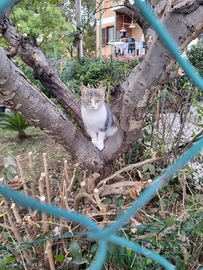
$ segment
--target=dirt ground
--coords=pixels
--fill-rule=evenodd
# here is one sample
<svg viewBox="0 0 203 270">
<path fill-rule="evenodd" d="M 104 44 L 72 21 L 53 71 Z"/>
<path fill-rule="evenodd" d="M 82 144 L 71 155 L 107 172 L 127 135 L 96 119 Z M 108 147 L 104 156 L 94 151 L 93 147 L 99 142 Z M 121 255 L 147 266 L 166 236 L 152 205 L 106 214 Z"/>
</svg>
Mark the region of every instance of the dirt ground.
<svg viewBox="0 0 203 270">
<path fill-rule="evenodd" d="M 4 159 L 10 156 L 16 161 L 16 157 L 19 155 L 22 161 L 23 170 L 25 175 L 27 175 L 29 194 L 31 194 L 29 183 L 29 172 L 30 170 L 29 165 L 28 154 L 32 152 L 35 177 L 36 181 L 36 189 L 38 189 L 38 181 L 40 177 L 41 173 L 45 171 L 44 167 L 43 154 L 46 153 L 47 157 L 49 180 L 51 188 L 51 196 L 54 204 L 60 205 L 62 191 L 63 187 L 64 175 L 64 161 L 67 160 L 69 175 L 71 179 L 75 164 L 70 157 L 65 149 L 60 145 L 56 143 L 53 139 L 38 128 L 30 127 L 25 131 L 28 137 L 28 138 L 24 140 L 20 140 L 17 135 L 17 132 L 4 132 L 0 131 L 0 173 L 4 173 L 6 176 L 7 170 L 4 165 Z M 75 175 L 76 181 L 75 191 L 79 184 L 77 184 L 83 177 L 83 172 L 81 168 L 77 166 L 77 170 Z M 16 165 L 12 167 L 17 171 L 13 175 L 13 177 L 19 175 L 19 171 Z M 46 185 L 45 188 L 46 191 Z"/>
</svg>

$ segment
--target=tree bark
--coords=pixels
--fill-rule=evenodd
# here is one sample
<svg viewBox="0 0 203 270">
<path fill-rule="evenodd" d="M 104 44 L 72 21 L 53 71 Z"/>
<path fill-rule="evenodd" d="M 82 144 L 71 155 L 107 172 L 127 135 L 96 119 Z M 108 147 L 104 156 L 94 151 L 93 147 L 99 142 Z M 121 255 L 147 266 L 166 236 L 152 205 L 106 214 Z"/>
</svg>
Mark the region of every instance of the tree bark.
<svg viewBox="0 0 203 270">
<path fill-rule="evenodd" d="M 82 37 L 83 33 L 82 35 L 81 29 L 79 29 L 78 25 L 80 25 L 81 21 L 81 0 L 75 0 L 75 4 L 76 16 L 76 22 L 78 31 L 77 44 L 77 56 L 79 61 L 82 61 L 83 55 Z"/>
<path fill-rule="evenodd" d="M 17 50 L 17 53 L 24 62 L 28 65 L 33 68 L 35 74 L 35 78 L 39 80 L 46 89 L 50 92 L 52 96 L 56 98 L 57 100 L 66 110 L 73 118 L 75 120 L 82 130 L 84 130 L 83 121 L 82 123 L 80 108 L 80 103 L 71 92 L 60 79 L 57 75 L 50 67 L 47 61 L 45 56 L 39 47 L 33 46 L 26 38 L 22 37 L 20 33 L 13 25 L 12 21 L 8 17 L 4 17 L 0 22 L 0 32 L 5 39 L 9 42 L 11 46 Z"/>
<path fill-rule="evenodd" d="M 38 126 L 64 146 L 71 156 L 86 167 L 100 173 L 107 164 L 129 149 L 142 136 L 142 126 L 149 105 L 158 90 L 162 85 L 175 76 L 171 73 L 174 60 L 168 51 L 166 47 L 155 34 L 143 61 L 136 66 L 122 86 L 116 85 L 113 91 L 113 99 L 111 105 L 112 110 L 118 117 L 120 121 L 119 127 L 117 133 L 111 138 L 106 139 L 104 148 L 101 152 L 90 143 L 55 105 L 30 82 L 25 77 L 23 73 L 7 58 L 4 50 L 0 48 L 0 103 L 11 107 L 22 114 L 31 122 Z M 36 76 L 41 82 L 72 116 L 78 125 L 83 129 L 83 124 L 81 119 L 80 104 L 71 92 L 60 80 L 50 67 L 49 67 L 45 57 L 39 48 L 33 46 L 20 35 L 20 34 L 14 27 L 9 19 L 5 18 L 0 21 L 0 33 L 9 41 L 12 46 L 17 48 L 17 52 L 21 59 L 33 68 Z M 173 37 L 180 48 L 184 49 L 191 40 L 199 36 L 203 31 L 203 0 L 199 0 L 193 1 L 190 0 L 186 1 L 171 1 L 171 5 L 166 7 L 161 20 Z M 186 7 L 189 7 L 190 13 L 186 12 Z"/>
</svg>

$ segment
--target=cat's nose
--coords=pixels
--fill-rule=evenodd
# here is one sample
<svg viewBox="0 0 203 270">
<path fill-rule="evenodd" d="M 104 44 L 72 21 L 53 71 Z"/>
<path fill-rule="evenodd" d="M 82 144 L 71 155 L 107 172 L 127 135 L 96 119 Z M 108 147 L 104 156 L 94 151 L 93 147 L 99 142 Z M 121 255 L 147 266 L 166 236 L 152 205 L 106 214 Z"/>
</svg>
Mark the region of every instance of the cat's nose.
<svg viewBox="0 0 203 270">
<path fill-rule="evenodd" d="M 92 109 L 96 108 L 94 107 L 96 106 L 91 106 Z"/>
</svg>

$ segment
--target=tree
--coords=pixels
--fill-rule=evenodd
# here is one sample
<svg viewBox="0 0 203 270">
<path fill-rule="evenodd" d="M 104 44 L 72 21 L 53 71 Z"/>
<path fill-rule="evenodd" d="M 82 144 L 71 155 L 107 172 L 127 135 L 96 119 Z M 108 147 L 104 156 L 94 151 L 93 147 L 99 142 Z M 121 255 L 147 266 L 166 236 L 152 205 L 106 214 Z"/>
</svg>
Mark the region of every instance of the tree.
<svg viewBox="0 0 203 270">
<path fill-rule="evenodd" d="M 70 33 L 69 37 L 72 37 L 72 44 L 68 44 L 67 48 L 72 56 L 73 54 L 73 50 L 76 46 L 77 45 L 78 37 L 79 34 L 83 34 L 83 50 L 95 51 L 96 49 L 96 37 L 95 39 L 96 31 L 96 26 L 95 5 L 95 0 L 81 1 L 81 11 L 82 9 L 81 18 L 81 22 L 77 23 L 76 17 L 77 11 L 76 5 L 78 5 L 76 0 L 66 0 L 60 5 L 61 7 L 62 12 L 66 18 L 67 22 L 72 25 L 73 29 L 74 30 Z"/>
<path fill-rule="evenodd" d="M 62 144 L 72 157 L 86 167 L 98 172 L 110 167 L 110 163 L 117 157 L 128 150 L 142 136 L 142 127 L 144 119 L 147 113 L 148 106 L 159 89 L 172 78 L 180 76 L 177 70 L 172 72 L 174 60 L 164 45 L 155 33 L 152 42 L 148 44 L 147 52 L 142 61 L 134 68 L 129 76 L 122 86 L 116 85 L 112 92 L 112 98 L 111 107 L 113 112 L 120 120 L 118 131 L 112 138 L 106 139 L 104 150 L 100 151 L 94 147 L 92 143 L 83 135 L 84 129 L 81 117 L 80 107 L 80 103 L 70 91 L 62 82 L 50 67 L 43 53 L 39 47 L 35 47 L 25 38 L 16 29 L 9 18 L 5 17 L 0 22 L 0 32 L 5 39 L 9 42 L 12 47 L 11 51 L 16 51 L 20 58 L 27 64 L 33 68 L 35 75 L 43 85 L 61 104 L 72 117 L 80 130 L 51 102 L 43 93 L 38 90 L 12 62 L 9 58 L 12 54 L 7 51 L 7 55 L 3 48 L 0 48 L 0 103 L 15 110 L 25 116 L 29 122 L 40 127 L 48 134 L 54 138 L 58 143 Z M 154 12 L 160 16 L 162 15 L 161 20 L 169 31 L 177 43 L 180 49 L 184 49 L 190 41 L 198 36 L 203 32 L 203 0 L 189 1 L 170 1 L 163 0 L 154 7 Z M 151 30 L 148 23 L 138 14 L 138 22 L 142 27 L 147 41 Z M 133 9 L 129 2 L 125 0 L 125 5 Z"/>
</svg>

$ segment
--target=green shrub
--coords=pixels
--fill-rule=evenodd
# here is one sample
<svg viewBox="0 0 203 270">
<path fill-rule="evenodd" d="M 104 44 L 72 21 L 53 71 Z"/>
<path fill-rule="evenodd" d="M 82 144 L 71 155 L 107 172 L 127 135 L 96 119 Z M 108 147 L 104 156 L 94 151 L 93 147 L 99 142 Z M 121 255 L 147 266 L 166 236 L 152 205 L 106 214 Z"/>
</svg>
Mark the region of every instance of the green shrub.
<svg viewBox="0 0 203 270">
<path fill-rule="evenodd" d="M 18 132 L 18 136 L 20 139 L 24 139 L 28 137 L 27 136 L 24 131 L 28 126 L 28 124 L 25 117 L 24 117 L 16 112 L 12 113 L 11 111 L 8 111 L 3 114 L 3 118 L 1 119 L 0 120 L 0 129 L 5 130 L 12 131 L 16 131 Z"/>
<path fill-rule="evenodd" d="M 74 60 L 68 63 L 65 67 L 62 74 L 62 78 L 63 82 L 67 85 L 74 94 L 80 95 L 79 87 L 83 84 L 87 86 L 89 84 L 96 88 L 99 85 L 100 81 L 103 81 L 103 85 L 107 87 L 109 84 L 112 85 L 116 83 L 123 83 L 129 75 L 132 69 L 138 64 L 138 60 L 134 58 L 127 57 L 119 58 L 108 59 L 103 59 L 101 63 L 98 57 L 90 57 L 86 55 L 81 62 Z"/>
<path fill-rule="evenodd" d="M 196 44 L 191 46 L 191 47 L 186 53 L 188 59 L 191 63 L 197 70 L 202 77 L 203 75 L 203 42 L 201 41 L 200 41 Z"/>
</svg>

